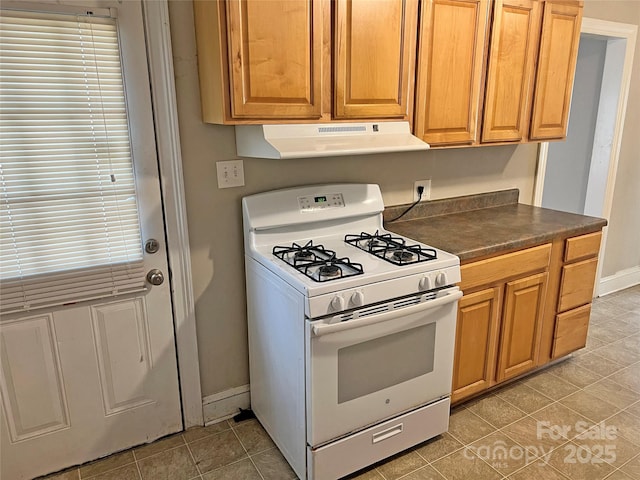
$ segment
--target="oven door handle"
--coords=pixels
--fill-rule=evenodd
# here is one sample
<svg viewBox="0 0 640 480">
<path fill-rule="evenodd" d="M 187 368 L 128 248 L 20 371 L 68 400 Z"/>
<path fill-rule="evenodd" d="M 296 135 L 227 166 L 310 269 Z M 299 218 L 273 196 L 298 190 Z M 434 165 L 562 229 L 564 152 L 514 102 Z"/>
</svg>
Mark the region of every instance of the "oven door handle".
<svg viewBox="0 0 640 480">
<path fill-rule="evenodd" d="M 415 305 L 385 312 L 383 313 L 332 324 L 323 324 L 311 326 L 314 336 L 319 336 L 348 330 L 392 320 L 399 317 L 418 313 L 455 302 L 463 296 L 463 292 L 458 289 L 441 297 Z"/>
</svg>

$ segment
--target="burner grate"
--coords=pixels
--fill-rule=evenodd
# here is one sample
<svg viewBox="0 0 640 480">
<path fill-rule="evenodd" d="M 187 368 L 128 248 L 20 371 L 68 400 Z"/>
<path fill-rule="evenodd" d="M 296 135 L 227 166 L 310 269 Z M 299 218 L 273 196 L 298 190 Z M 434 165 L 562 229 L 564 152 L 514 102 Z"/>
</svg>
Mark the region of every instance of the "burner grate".
<svg viewBox="0 0 640 480">
<path fill-rule="evenodd" d="M 316 282 L 322 282 L 345 278 L 364 273 L 362 265 L 358 263 L 352 262 L 346 257 L 339 259 L 334 251 L 326 249 L 321 245 L 313 245 L 312 240 L 302 246 L 294 243 L 290 246 L 277 246 L 273 248 L 273 254 L 297 270 Z"/>
<path fill-rule="evenodd" d="M 363 232 L 358 235 L 346 235 L 344 239 L 345 242 L 388 262 L 399 266 L 435 260 L 437 256 L 435 249 L 422 247 L 415 244 L 408 244 L 403 238 L 393 236 L 390 234 L 380 234 L 377 230 L 374 234 Z"/>
</svg>

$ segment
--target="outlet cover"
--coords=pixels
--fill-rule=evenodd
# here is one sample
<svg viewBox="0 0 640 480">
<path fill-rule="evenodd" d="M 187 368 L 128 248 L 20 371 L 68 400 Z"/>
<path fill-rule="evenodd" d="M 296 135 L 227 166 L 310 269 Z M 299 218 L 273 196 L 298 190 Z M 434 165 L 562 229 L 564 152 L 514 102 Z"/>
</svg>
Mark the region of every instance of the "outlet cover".
<svg viewBox="0 0 640 480">
<path fill-rule="evenodd" d="M 231 161 L 222 161 L 216 162 L 218 184 L 218 188 L 240 187 L 245 185 L 244 178 L 243 160 L 233 160 Z"/>
<path fill-rule="evenodd" d="M 418 201 L 419 197 L 417 189 L 420 185 L 424 188 L 422 196 L 419 201 L 425 201 L 430 199 L 431 179 L 426 180 L 419 180 L 414 182 L 414 188 L 413 193 L 414 191 L 413 200 L 414 202 Z"/>
</svg>

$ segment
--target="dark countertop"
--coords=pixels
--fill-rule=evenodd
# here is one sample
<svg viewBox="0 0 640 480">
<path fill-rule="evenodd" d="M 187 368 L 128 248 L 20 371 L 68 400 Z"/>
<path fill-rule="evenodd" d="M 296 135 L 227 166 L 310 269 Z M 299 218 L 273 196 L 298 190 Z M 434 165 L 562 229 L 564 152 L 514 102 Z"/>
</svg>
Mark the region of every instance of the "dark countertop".
<svg viewBox="0 0 640 480">
<path fill-rule="evenodd" d="M 603 228 L 607 223 L 605 219 L 564 212 L 517 203 L 517 190 L 505 191 L 427 202 L 416 212 L 410 212 L 400 220 L 393 222 L 385 221 L 385 229 L 457 255 L 462 262 L 511 250 L 519 249 L 545 243 L 559 237 L 568 237 L 597 231 Z M 386 208 L 384 214 L 385 219 L 394 218 L 408 206 Z"/>
</svg>

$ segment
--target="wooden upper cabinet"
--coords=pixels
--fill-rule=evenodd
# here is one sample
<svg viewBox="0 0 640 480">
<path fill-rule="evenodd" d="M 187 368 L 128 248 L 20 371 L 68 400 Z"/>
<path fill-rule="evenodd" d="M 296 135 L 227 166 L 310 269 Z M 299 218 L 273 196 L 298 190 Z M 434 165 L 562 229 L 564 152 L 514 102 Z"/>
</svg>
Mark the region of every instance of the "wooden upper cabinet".
<svg viewBox="0 0 640 480">
<path fill-rule="evenodd" d="M 231 95 L 231 115 L 237 118 L 262 118 L 273 117 L 306 118 L 320 118 L 322 106 L 322 47 L 323 18 L 321 0 L 296 1 L 240 0 L 227 0 L 227 13 L 229 65 L 229 75 Z"/>
<path fill-rule="evenodd" d="M 487 29 L 488 9 L 488 0 L 426 0 L 422 2 L 416 89 L 415 135 L 432 145 L 445 144 L 469 144 L 477 141 L 477 125 L 484 67 L 484 48 Z"/>
<path fill-rule="evenodd" d="M 418 0 L 388 0 L 380 1 L 358 0 L 337 0 L 335 14 L 334 73 L 334 117 L 339 119 L 358 118 L 389 118 L 410 119 L 413 105 L 413 85 L 415 69 Z"/>
<path fill-rule="evenodd" d="M 482 142 L 520 141 L 527 136 L 528 131 L 531 101 L 542 10 L 542 2 L 535 0 L 496 0 L 494 5 L 492 31 L 490 40 L 482 131 Z"/>
<path fill-rule="evenodd" d="M 540 47 L 534 94 L 531 126 L 529 138 L 533 140 L 540 140 L 562 138 L 566 136 L 575 69 L 577 57 L 582 15 L 582 3 L 569 3 L 560 1 L 546 0 L 544 9 Z"/>
</svg>

